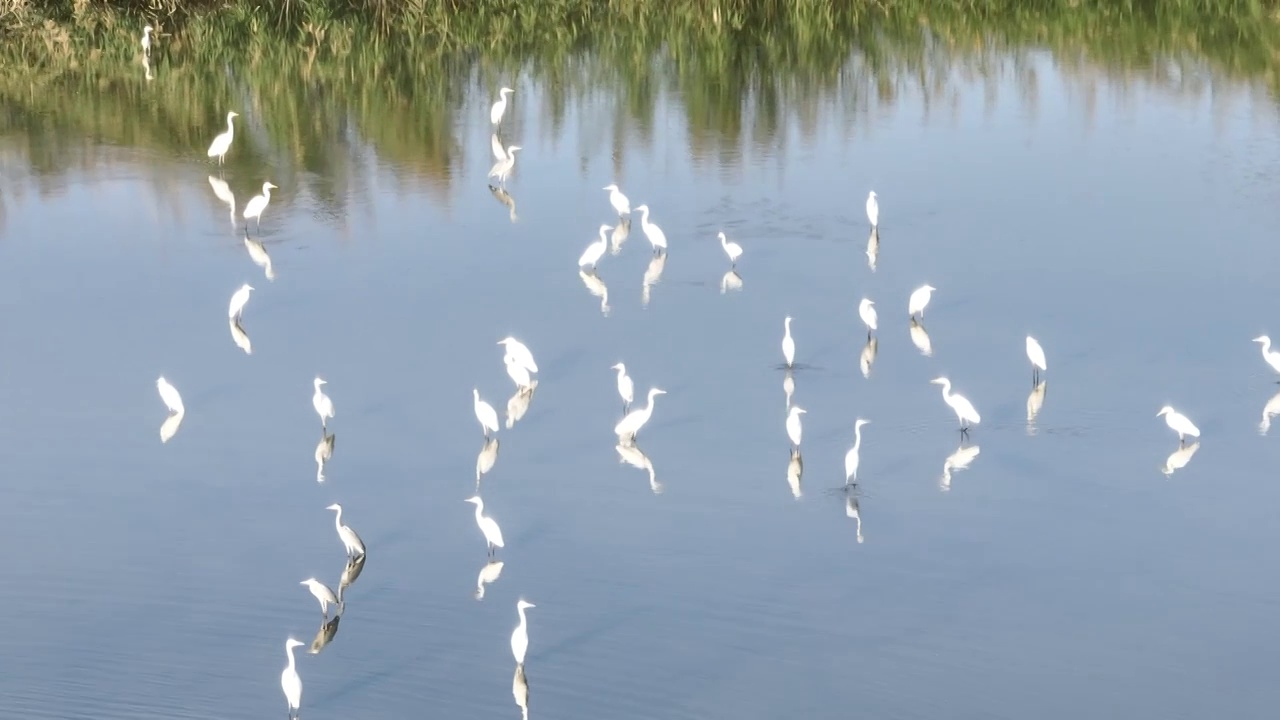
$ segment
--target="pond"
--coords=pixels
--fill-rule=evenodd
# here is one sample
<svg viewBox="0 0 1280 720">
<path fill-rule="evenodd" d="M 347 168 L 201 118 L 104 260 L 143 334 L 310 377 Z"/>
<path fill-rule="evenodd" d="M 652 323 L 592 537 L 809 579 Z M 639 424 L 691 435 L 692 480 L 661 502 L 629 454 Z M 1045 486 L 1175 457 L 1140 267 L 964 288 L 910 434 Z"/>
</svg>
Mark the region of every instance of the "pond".
<svg viewBox="0 0 1280 720">
<path fill-rule="evenodd" d="M 0 693 L 25 718 L 271 717 L 285 708 L 279 685 L 286 637 L 301 639 L 302 717 L 517 716 L 509 641 L 519 599 L 529 599 L 528 715 L 559 718 L 996 717 L 1263 717 L 1274 708 L 1280 590 L 1269 555 L 1280 542 L 1277 432 L 1267 434 L 1279 387 L 1251 338 L 1280 331 L 1271 271 L 1280 261 L 1276 100 L 1259 80 L 1186 55 L 1134 66 L 1031 45 L 963 48 L 880 39 L 782 61 L 655 47 L 632 59 L 589 53 L 490 64 L 463 56 L 415 70 L 258 57 L 212 67 L 171 53 L 80 75 L 23 96 L 10 86 L 1 135 L 0 295 L 7 341 L 0 381 L 6 483 L 0 486 L 0 520 L 11 556 Z M 332 639 L 307 652 L 325 620 L 301 581 L 314 576 L 336 590 L 346 562 L 331 503 L 368 546 Z M 601 225 L 618 224 L 604 187 L 614 182 L 666 232 L 668 253 L 655 255 L 635 218 L 590 274 L 574 265 Z M 623 411 L 611 366 L 622 361 L 634 380 L 637 408 L 651 387 L 665 390 L 632 448 L 612 432 Z M 491 105 L 503 85 L 513 88 L 499 143 L 522 146 L 504 192 L 491 191 Z M 497 342 L 510 335 L 528 344 L 539 365 L 533 394 L 515 392 Z M 318 481 L 314 377 L 334 403 L 332 456 Z M 982 415 L 963 439 L 933 378 L 947 375 Z M 506 538 L 491 566 L 469 497 L 478 492 Z M 229 109 L 240 113 L 225 166 L 205 156 Z M 473 413 L 473 388 L 498 411 L 496 459 Z M 846 492 L 844 462 L 857 418 L 864 418 L 857 489 Z M 186 410 L 175 432 L 154 384 L 163 375 L 181 392 Z M 1170 404 L 1203 431 L 1182 447 L 1157 412 Z M 785 426 L 789 405 L 804 408 L 801 462 L 794 462 Z M 277 185 L 258 228 L 241 213 L 266 180 Z M 908 320 L 907 297 L 925 283 L 936 288 L 921 324 Z M 1034 386 L 1024 336 L 1043 344 L 1049 367 Z M 254 286 L 239 323 L 223 323 L 233 291 Z M 880 311 L 873 346 L 857 311 L 864 296 Z M 790 315 L 796 368 L 785 371 L 780 344 Z M 876 191 L 880 226 L 872 238 L 863 203 Z M 732 269 L 716 233 L 745 249 Z"/>
</svg>

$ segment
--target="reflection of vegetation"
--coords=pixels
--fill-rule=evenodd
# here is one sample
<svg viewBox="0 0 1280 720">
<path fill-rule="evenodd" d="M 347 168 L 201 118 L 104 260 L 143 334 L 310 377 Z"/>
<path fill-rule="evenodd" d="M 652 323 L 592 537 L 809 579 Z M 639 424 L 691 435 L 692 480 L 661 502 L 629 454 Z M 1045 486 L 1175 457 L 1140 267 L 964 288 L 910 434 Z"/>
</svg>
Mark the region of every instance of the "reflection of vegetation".
<svg viewBox="0 0 1280 720">
<path fill-rule="evenodd" d="M 694 154 L 779 142 L 788 123 L 808 134 L 832 108 L 850 120 L 909 91 L 928 100 L 947 100 L 958 75 L 989 78 L 1011 59 L 1019 85 L 1035 83 L 1025 49 L 1046 48 L 1062 63 L 1173 84 L 1206 74 L 1260 83 L 1279 96 L 1280 0 L 865 0 L 849 3 L 813 0 L 286 0 L 270 3 L 161 0 L 101 2 L 52 0 L 37 11 L 29 0 L 0 0 L 0 136 L 18 133 L 35 172 L 59 171 L 73 160 L 67 138 L 79 137 L 198 159 L 231 108 L 244 114 L 230 162 L 270 170 L 277 182 L 319 177 L 311 191 L 324 201 L 346 196 L 345 182 L 367 161 L 353 139 L 442 193 L 462 161 L 458 126 L 479 122 L 479 108 L 463 109 L 474 93 L 485 106 L 498 85 L 521 75 L 531 81 L 516 98 L 517 110 L 532 86 L 545 117 L 556 126 L 572 111 L 583 114 L 616 159 L 624 156 L 625 138 L 649 139 L 660 98 L 682 105 Z M 145 81 L 138 42 L 143 18 L 159 28 L 152 81 Z"/>
</svg>

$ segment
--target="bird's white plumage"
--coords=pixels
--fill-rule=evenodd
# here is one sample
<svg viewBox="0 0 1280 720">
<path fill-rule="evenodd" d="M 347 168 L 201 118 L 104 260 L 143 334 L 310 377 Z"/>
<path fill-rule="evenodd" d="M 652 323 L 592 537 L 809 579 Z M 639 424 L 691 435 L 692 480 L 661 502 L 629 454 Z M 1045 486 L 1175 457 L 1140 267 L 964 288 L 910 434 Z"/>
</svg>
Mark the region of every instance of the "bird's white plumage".
<svg viewBox="0 0 1280 720">
<path fill-rule="evenodd" d="M 1280 353 L 1272 349 L 1272 342 L 1268 335 L 1263 335 L 1252 340 L 1262 344 L 1261 351 L 1265 362 L 1275 371 L 1280 373 Z"/>
<path fill-rule="evenodd" d="M 496 178 L 501 186 L 505 186 L 505 182 L 509 178 L 514 166 L 516 159 L 515 152 L 521 150 L 522 146 L 512 145 L 507 148 L 505 157 L 494 164 L 489 172 L 488 177 Z"/>
<path fill-rule="evenodd" d="M 599 239 L 588 245 L 578 260 L 578 267 L 589 266 L 594 269 L 600 259 L 604 254 L 608 245 L 606 234 L 613 227 L 606 225 L 601 225 L 599 229 Z"/>
<path fill-rule="evenodd" d="M 855 441 L 852 447 L 847 453 L 845 457 L 846 483 L 857 482 L 857 474 L 860 461 L 861 428 L 871 421 L 859 418 L 855 423 Z"/>
<path fill-rule="evenodd" d="M 144 33 L 141 42 L 144 54 L 149 55 L 152 47 L 151 33 L 153 32 L 154 28 L 149 24 L 144 27 Z"/>
<path fill-rule="evenodd" d="M 302 689 L 301 680 L 296 668 L 296 663 L 293 649 L 305 645 L 300 641 L 290 638 L 286 642 L 287 664 L 281 675 L 281 686 L 291 712 L 296 713 L 300 707 Z"/>
<path fill-rule="evenodd" d="M 168 409 L 172 413 L 184 413 L 184 405 L 181 396 L 175 387 L 161 375 L 156 382 L 158 393 Z"/>
<path fill-rule="evenodd" d="M 270 190 L 278 187 L 268 181 L 262 185 L 262 193 L 253 197 L 245 206 L 242 215 L 245 220 L 255 219 L 260 227 L 260 219 L 270 200 Z"/>
<path fill-rule="evenodd" d="M 787 368 L 794 366 L 795 351 L 796 349 L 794 340 L 791 334 L 791 326 L 792 318 L 788 315 L 784 320 L 784 336 L 781 342 L 782 351 Z"/>
<path fill-rule="evenodd" d="M 874 307 L 874 302 L 865 298 L 860 301 L 858 309 L 859 315 L 861 319 L 870 331 L 876 330 L 878 321 L 877 312 Z"/>
<path fill-rule="evenodd" d="M 500 89 L 499 98 L 491 107 L 490 117 L 492 125 L 499 125 L 505 113 L 507 105 L 507 96 L 514 91 L 510 88 L 504 87 Z"/>
<path fill-rule="evenodd" d="M 506 353 L 512 356 L 516 361 L 527 369 L 531 373 L 538 373 L 538 368 L 531 352 L 527 346 L 510 336 L 497 342 L 500 345 L 504 345 Z"/>
<path fill-rule="evenodd" d="M 718 238 L 724 251 L 732 265 L 736 265 L 736 260 L 743 254 L 743 248 L 736 242 L 727 241 L 725 233 L 719 231 Z"/>
<path fill-rule="evenodd" d="M 497 432 L 499 425 L 498 417 L 495 409 L 487 401 L 481 400 L 477 389 L 473 389 L 473 402 L 475 414 L 483 429 L 486 436 L 491 432 Z"/>
<path fill-rule="evenodd" d="M 1047 371 L 1047 363 L 1045 354 L 1043 349 L 1037 340 L 1029 334 L 1026 338 L 1026 354 L 1033 367 L 1043 371 Z"/>
<path fill-rule="evenodd" d="M 527 368 L 519 363 L 511 354 L 504 354 L 503 361 L 507 373 L 519 390 L 531 387 L 533 382 L 530 374 Z"/>
<path fill-rule="evenodd" d="M 209 158 L 217 157 L 220 164 L 224 161 L 224 158 L 230 147 L 234 138 L 234 127 L 232 119 L 239 114 L 231 110 L 227 115 L 227 130 L 215 137 L 206 153 Z"/>
<path fill-rule="evenodd" d="M 616 184 L 610 184 L 602 189 L 610 191 L 609 200 L 612 206 L 619 215 L 620 218 L 623 215 L 629 215 L 631 211 L 629 200 L 619 189 Z"/>
<path fill-rule="evenodd" d="M 477 495 L 464 500 L 475 505 L 475 520 L 492 551 L 493 547 L 504 548 L 504 542 L 501 529 L 493 518 L 483 515 L 483 500 Z"/>
<path fill-rule="evenodd" d="M 875 192 L 871 191 L 868 196 L 866 203 L 866 211 L 868 219 L 873 228 L 878 227 L 879 209 L 877 196 Z"/>
<path fill-rule="evenodd" d="M 513 632 L 511 638 L 511 649 L 518 666 L 522 666 L 525 660 L 529 643 L 525 610 L 537 606 L 522 599 L 517 602 L 517 610 L 520 622 Z"/>
<path fill-rule="evenodd" d="M 327 419 L 332 419 L 335 415 L 334 405 L 330 397 L 322 391 L 321 386 L 328 383 L 319 377 L 316 377 L 313 382 L 314 391 L 313 396 L 313 407 L 322 420 L 322 426 L 327 427 Z"/>
<path fill-rule="evenodd" d="M 328 607 L 331 605 L 337 606 L 339 601 L 334 591 L 314 577 L 300 582 L 300 584 L 307 587 L 310 592 L 317 600 L 320 604 L 323 612 L 327 618 Z"/>
<path fill-rule="evenodd" d="M 909 315 L 912 316 L 919 314 L 923 317 L 923 312 L 931 300 L 932 293 L 936 288 L 929 285 L 924 285 L 913 292 L 909 298 Z"/>
<path fill-rule="evenodd" d="M 627 414 L 615 427 L 615 434 L 621 439 L 633 438 L 638 432 L 650 419 L 654 406 L 654 399 L 657 395 L 666 394 L 666 391 L 656 388 L 650 388 L 646 407 L 634 410 Z"/>
<path fill-rule="evenodd" d="M 665 234 L 659 226 L 649 221 L 649 209 L 647 205 L 641 205 L 636 207 L 637 211 L 641 212 L 641 218 L 642 230 L 648 240 L 655 250 L 660 252 L 667 250 L 667 240 Z"/>
<path fill-rule="evenodd" d="M 1200 437 L 1200 431 L 1188 417 L 1175 410 L 1170 406 L 1164 406 L 1156 416 L 1164 416 L 1168 426 L 1178 434 L 1180 442 L 1185 436 Z"/>
<path fill-rule="evenodd" d="M 979 424 L 981 420 L 980 416 L 971 402 L 962 395 L 951 393 L 951 381 L 943 376 L 930 381 L 934 384 L 942 385 L 943 400 L 952 408 L 963 428 L 968 424 Z"/>
<path fill-rule="evenodd" d="M 789 411 L 785 424 L 786 430 L 789 438 L 795 447 L 800 447 L 802 436 L 802 425 L 800 416 L 808 411 L 794 405 Z"/>
<path fill-rule="evenodd" d="M 343 509 L 340 504 L 335 503 L 327 508 L 336 512 L 335 519 L 335 524 L 340 540 L 344 546 L 349 557 L 361 557 L 365 555 L 365 545 L 353 529 L 341 523 Z"/>
<path fill-rule="evenodd" d="M 250 298 L 251 292 L 255 289 L 246 283 L 234 292 L 229 303 L 228 313 L 229 319 L 236 320 L 241 318 L 245 307 Z"/>
<path fill-rule="evenodd" d="M 629 406 L 634 400 L 634 384 L 632 378 L 628 376 L 625 365 L 620 362 L 610 368 L 617 370 L 617 388 L 619 395 L 624 402 L 624 406 Z"/>
</svg>

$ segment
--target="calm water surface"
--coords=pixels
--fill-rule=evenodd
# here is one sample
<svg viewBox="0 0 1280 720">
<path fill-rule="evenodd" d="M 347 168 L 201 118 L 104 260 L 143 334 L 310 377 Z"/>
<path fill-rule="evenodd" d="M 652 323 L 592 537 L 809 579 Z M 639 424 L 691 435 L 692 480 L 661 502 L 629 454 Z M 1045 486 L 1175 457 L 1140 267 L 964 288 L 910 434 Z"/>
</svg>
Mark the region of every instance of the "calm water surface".
<svg viewBox="0 0 1280 720">
<path fill-rule="evenodd" d="M 280 148 L 267 98 L 240 86 L 241 105 L 212 107 L 180 155 L 70 134 L 55 152 L 14 127 L 1 141 L 5 171 L 0 277 L 6 347 L 0 381 L 6 482 L 0 485 L 0 534 L 10 551 L 0 693 L 23 718 L 274 717 L 284 709 L 278 681 L 287 635 L 310 642 L 322 619 L 300 580 L 315 575 L 336 588 L 344 557 L 326 505 L 339 501 L 370 550 L 335 639 L 318 655 L 302 654 L 303 718 L 516 717 L 508 642 L 518 597 L 530 598 L 530 716 L 553 718 L 888 718 L 1267 717 L 1276 704 L 1280 590 L 1270 557 L 1280 541 L 1277 437 L 1259 434 L 1264 404 L 1280 389 L 1249 338 L 1280 331 L 1270 270 L 1280 263 L 1277 118 L 1272 101 L 1251 85 L 1207 76 L 1184 84 L 1067 65 L 1033 52 L 941 78 L 938 93 L 898 86 L 891 101 L 835 90 L 729 138 L 692 127 L 679 91 L 664 90 L 643 128 L 612 122 L 618 100 L 607 85 L 567 106 L 552 106 L 538 81 L 507 76 L 458 88 L 454 162 L 433 172 L 372 147 L 358 128 L 334 119 L 343 167 L 323 174 L 281 158 L 330 148 Z M 482 437 L 472 412 L 473 386 L 503 414 L 512 389 L 495 342 L 512 334 L 529 344 L 542 371 L 529 412 L 508 431 L 480 491 L 507 538 L 502 576 L 474 598 L 486 551 L 469 504 Z M 639 229 L 599 267 L 609 309 L 584 286 L 572 263 L 612 214 L 602 186 L 615 181 L 666 230 L 671 250 L 658 282 L 643 290 L 653 257 Z M 267 178 L 279 185 L 259 231 L 277 277 L 268 282 L 210 187 L 204 149 L 230 108 L 244 115 L 224 176 L 241 208 Z M 625 361 L 641 395 L 652 385 L 667 390 L 639 441 L 655 475 L 620 461 L 611 431 L 621 412 L 610 364 Z M 488 106 L 500 83 L 516 88 L 502 136 L 524 148 L 509 186 L 516 217 L 489 192 Z M 779 339 L 788 313 L 799 350 L 794 402 L 807 409 L 799 497 L 791 492 Z M 943 373 L 982 411 L 968 469 L 953 469 L 960 438 L 932 378 Z M 1178 441 L 1154 413 L 1169 402 L 1201 426 L 1204 446 L 1172 476 L 1160 472 Z M 312 456 L 321 432 L 309 400 L 317 373 L 336 404 L 336 451 L 319 485 Z M 1029 429 L 1024 335 L 1038 336 L 1050 357 L 1044 406 Z M 864 430 L 858 524 L 847 513 L 841 462 L 857 416 L 873 420 Z M 156 435 L 165 413 L 153 383 L 163 373 L 185 395 L 186 420 L 166 445 Z M 905 301 L 924 282 L 938 287 L 925 319 L 933 356 L 913 346 Z M 858 367 L 866 338 L 855 309 L 863 295 L 877 301 L 882 329 L 869 378 Z M 257 287 L 243 319 L 252 355 L 233 344 L 222 312 L 242 282 Z M 721 229 L 744 246 L 740 289 L 722 293 Z M 882 223 L 877 268 L 868 268 L 864 197 L 879 193 Z M 140 114 L 166 76 L 128 78 Z"/>
</svg>

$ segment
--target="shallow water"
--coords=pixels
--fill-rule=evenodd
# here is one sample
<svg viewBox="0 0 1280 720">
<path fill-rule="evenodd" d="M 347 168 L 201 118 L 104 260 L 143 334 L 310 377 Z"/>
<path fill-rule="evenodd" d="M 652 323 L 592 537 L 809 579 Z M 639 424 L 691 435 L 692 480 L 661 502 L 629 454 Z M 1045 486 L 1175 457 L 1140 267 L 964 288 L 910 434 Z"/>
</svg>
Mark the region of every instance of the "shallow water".
<svg viewBox="0 0 1280 720">
<path fill-rule="evenodd" d="M 306 719 L 432 714 L 515 717 L 508 641 L 518 596 L 530 599 L 530 716 L 569 718 L 836 717 L 1260 717 L 1274 705 L 1279 588 L 1267 561 L 1279 540 L 1276 438 L 1259 435 L 1262 408 L 1279 388 L 1249 338 L 1279 329 L 1270 313 L 1279 146 L 1273 102 L 1247 83 L 1222 79 L 1179 85 L 1066 66 L 1034 51 L 982 78 L 956 71 L 941 97 L 903 90 L 889 103 L 821 95 L 767 136 L 709 139 L 691 129 L 678 92 L 663 92 L 650 124 L 602 124 L 615 100 L 605 91 L 564 108 L 547 103 L 536 82 L 519 80 L 502 136 L 524 147 L 509 185 L 516 217 L 487 190 L 490 87 L 470 85 L 456 125 L 460 160 L 440 175 L 376 150 L 351 126 L 340 177 L 286 161 L 252 105 L 223 176 L 242 206 L 266 178 L 279 185 L 258 232 L 276 276 L 264 278 L 210 187 L 202 143 L 180 155 L 72 136 L 51 169 L 20 129 L 0 139 L 6 172 L 0 279 L 7 343 L 0 388 L 7 481 L 0 486 L 0 522 L 11 553 L 0 693 L 22 717 L 268 717 L 284 709 L 278 682 L 287 635 L 310 643 L 322 620 L 300 580 L 313 575 L 336 587 L 344 560 L 327 505 L 337 501 L 370 550 L 331 645 L 299 659 Z M 486 551 L 469 505 L 482 438 L 470 404 L 473 386 L 505 416 L 512 387 L 495 341 L 510 334 L 529 344 L 542 371 L 527 415 L 500 435 L 498 458 L 479 489 L 506 536 L 501 576 L 474 598 Z M 607 311 L 572 265 L 611 213 L 603 186 L 614 180 L 666 230 L 671 250 L 658 282 L 643 291 L 653 258 L 637 222 L 620 252 L 601 261 Z M 621 462 L 611 431 L 621 412 L 610 364 L 624 360 L 638 389 L 667 389 L 638 441 L 654 473 Z M 793 402 L 806 409 L 799 497 L 790 488 L 780 339 L 788 313 L 799 350 Z M 968 468 L 954 468 L 960 436 L 932 378 L 943 373 L 982 411 Z M 311 379 L 320 374 L 336 407 L 334 456 L 317 484 Z M 1193 417 L 1204 446 L 1171 476 L 1160 472 L 1179 443 L 1154 413 L 1167 402 Z M 873 420 L 864 429 L 858 523 L 848 517 L 841 462 L 857 416 Z M 1028 428 L 1025 334 L 1038 337 L 1050 358 L 1043 409 Z M 188 412 L 171 441 L 156 437 L 166 414 L 153 385 L 161 373 L 182 391 Z M 933 356 L 912 345 L 905 300 L 924 282 L 938 288 L 924 318 Z M 858 368 L 866 337 L 855 308 L 863 295 L 878 301 L 878 350 L 868 378 Z M 253 354 L 234 344 L 221 312 L 243 282 L 256 287 L 242 320 Z M 719 230 L 744 246 L 740 289 L 724 292 Z M 880 254 L 869 269 L 864 196 L 881 196 Z M 193 135 L 213 137 L 224 107 Z"/>
</svg>

